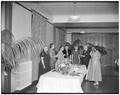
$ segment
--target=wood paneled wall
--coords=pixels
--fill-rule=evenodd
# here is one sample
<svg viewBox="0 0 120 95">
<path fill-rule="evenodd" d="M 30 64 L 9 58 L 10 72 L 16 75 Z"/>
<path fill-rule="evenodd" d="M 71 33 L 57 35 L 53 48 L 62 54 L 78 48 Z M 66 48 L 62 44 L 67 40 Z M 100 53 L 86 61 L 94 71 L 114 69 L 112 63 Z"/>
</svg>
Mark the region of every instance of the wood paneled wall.
<svg viewBox="0 0 120 95">
<path fill-rule="evenodd" d="M 56 49 L 58 51 L 61 45 L 63 45 L 65 42 L 65 31 L 62 29 L 56 28 L 54 32 L 55 32 L 54 35 L 55 36 L 54 38 L 55 42 L 54 40 L 55 43 Z"/>
<path fill-rule="evenodd" d="M 88 34 L 90 33 L 86 34 L 74 33 L 72 35 L 72 42 L 76 40 L 76 39 L 80 39 L 83 43 L 87 42 L 100 45 L 100 46 L 104 46 L 106 49 L 108 54 L 104 56 L 103 55 L 101 59 L 102 69 L 102 73 L 103 75 L 107 75 L 107 74 L 111 75 L 112 73 L 106 71 L 105 69 L 110 66 L 114 66 L 114 62 L 117 57 L 118 59 L 119 53 L 119 37 L 118 33 L 101 33 L 103 34 L 99 33 L 94 33 L 94 34 L 92 33 Z"/>
<path fill-rule="evenodd" d="M 47 22 L 46 37 L 46 43 L 49 47 L 50 43 L 54 43 L 54 26 L 50 23 Z"/>
</svg>

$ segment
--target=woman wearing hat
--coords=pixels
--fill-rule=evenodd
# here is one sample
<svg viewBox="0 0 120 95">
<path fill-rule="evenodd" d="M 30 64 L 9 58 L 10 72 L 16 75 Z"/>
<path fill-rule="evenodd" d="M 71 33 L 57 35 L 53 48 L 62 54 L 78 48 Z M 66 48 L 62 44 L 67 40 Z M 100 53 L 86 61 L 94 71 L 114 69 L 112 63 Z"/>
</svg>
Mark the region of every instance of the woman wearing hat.
<svg viewBox="0 0 120 95">
<path fill-rule="evenodd" d="M 94 85 L 99 85 L 99 81 L 102 81 L 101 68 L 100 57 L 101 59 L 101 54 L 98 50 L 96 46 L 94 46 L 93 48 L 92 46 L 92 51 L 90 52 L 91 58 L 89 62 L 87 75 L 86 76 L 86 80 L 93 81 L 94 81 Z"/>
</svg>

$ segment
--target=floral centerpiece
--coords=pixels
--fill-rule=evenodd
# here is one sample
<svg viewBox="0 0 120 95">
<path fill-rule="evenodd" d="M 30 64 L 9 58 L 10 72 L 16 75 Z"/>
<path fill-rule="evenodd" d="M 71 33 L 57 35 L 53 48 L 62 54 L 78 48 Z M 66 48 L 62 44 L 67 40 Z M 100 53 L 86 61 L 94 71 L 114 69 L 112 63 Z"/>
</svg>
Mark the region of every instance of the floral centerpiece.
<svg viewBox="0 0 120 95">
<path fill-rule="evenodd" d="M 72 64 L 70 59 L 64 59 L 61 63 L 56 66 L 54 71 L 58 72 L 64 75 L 78 76 L 81 74 L 87 73 L 86 72 L 86 67 L 82 65 L 78 65 Z"/>
<path fill-rule="evenodd" d="M 69 74 L 72 76 L 79 76 L 81 74 L 85 74 L 87 70 L 85 65 L 80 65 L 72 64 L 70 70 L 69 69 Z"/>
<path fill-rule="evenodd" d="M 56 65 L 55 70 L 56 71 L 66 75 L 67 73 L 68 75 L 71 65 L 71 61 L 67 59 L 65 59 L 61 61 L 61 63 Z"/>
</svg>

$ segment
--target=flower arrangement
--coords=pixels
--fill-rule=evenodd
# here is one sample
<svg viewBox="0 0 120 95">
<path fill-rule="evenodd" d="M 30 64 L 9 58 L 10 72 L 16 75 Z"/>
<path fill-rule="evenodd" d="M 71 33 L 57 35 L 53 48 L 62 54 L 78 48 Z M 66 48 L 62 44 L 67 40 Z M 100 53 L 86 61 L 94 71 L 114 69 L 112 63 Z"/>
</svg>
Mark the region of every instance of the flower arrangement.
<svg viewBox="0 0 120 95">
<path fill-rule="evenodd" d="M 70 69 L 69 75 L 70 74 L 72 76 L 79 76 L 81 74 L 85 74 L 87 70 L 85 65 L 77 65 L 73 64 Z"/>
<path fill-rule="evenodd" d="M 55 71 L 56 71 L 64 75 L 78 76 L 81 74 L 86 73 L 86 67 L 82 65 L 79 65 L 71 64 L 71 60 L 69 59 L 65 59 L 60 63 L 62 64 L 57 65 L 55 69 Z"/>
<path fill-rule="evenodd" d="M 66 59 L 63 59 L 65 60 L 61 60 L 63 61 L 55 67 L 55 71 L 59 72 L 66 75 L 67 73 L 68 75 L 71 65 L 70 60 Z"/>
</svg>

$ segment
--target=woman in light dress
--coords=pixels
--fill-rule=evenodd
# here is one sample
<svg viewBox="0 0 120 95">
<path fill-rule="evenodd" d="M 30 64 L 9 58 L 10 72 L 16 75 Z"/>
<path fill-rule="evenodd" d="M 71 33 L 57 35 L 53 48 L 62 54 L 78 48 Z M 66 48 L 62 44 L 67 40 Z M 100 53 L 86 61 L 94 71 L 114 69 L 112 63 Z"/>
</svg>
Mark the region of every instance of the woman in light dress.
<svg viewBox="0 0 120 95">
<path fill-rule="evenodd" d="M 99 51 L 94 47 L 92 47 L 92 51 L 90 52 L 91 58 L 89 62 L 87 75 L 86 76 L 86 80 L 93 81 L 94 81 L 94 85 L 99 85 L 99 81 L 102 81 L 101 69 L 101 65 L 100 61 L 101 55 Z"/>
<path fill-rule="evenodd" d="M 64 59 L 65 54 L 63 53 L 64 47 L 65 46 L 62 46 L 59 51 L 58 54 L 54 57 L 57 57 L 57 60 L 55 66 L 56 72 L 59 66 L 64 60 L 65 58 Z"/>
</svg>

